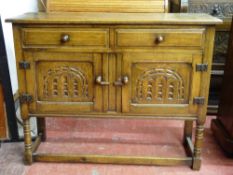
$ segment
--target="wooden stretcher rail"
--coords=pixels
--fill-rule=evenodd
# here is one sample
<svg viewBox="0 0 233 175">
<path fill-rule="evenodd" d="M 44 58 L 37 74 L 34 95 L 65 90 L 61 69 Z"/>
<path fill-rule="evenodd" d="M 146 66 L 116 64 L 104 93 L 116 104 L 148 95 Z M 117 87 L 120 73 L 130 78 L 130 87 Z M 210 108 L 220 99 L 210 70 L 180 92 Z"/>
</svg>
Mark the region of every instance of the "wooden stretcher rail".
<svg viewBox="0 0 233 175">
<path fill-rule="evenodd" d="M 33 145 L 32 144 L 33 161 L 40 162 L 55 162 L 59 163 L 63 162 L 74 163 L 87 163 L 108 164 L 116 164 L 137 165 L 155 165 L 166 166 L 183 165 L 187 165 L 191 166 L 192 164 L 192 157 L 179 157 L 175 158 L 165 157 L 159 157 L 137 156 L 124 156 L 102 155 L 94 155 L 76 154 L 78 155 L 70 154 L 60 154 L 42 153 L 38 153 L 36 152 L 41 142 L 41 138 L 42 136 L 40 133 L 39 135 L 36 139 Z M 193 145 L 190 139 L 188 137 L 186 141 L 188 144 L 188 149 L 193 151 Z"/>
<path fill-rule="evenodd" d="M 191 157 L 183 158 L 172 158 L 152 157 L 141 157 L 121 156 L 117 156 L 97 155 L 81 155 L 61 154 L 50 154 L 34 153 L 33 156 L 33 160 L 39 162 L 54 162 L 61 163 L 59 162 L 79 163 L 88 163 L 109 164 L 116 164 L 137 165 L 158 165 L 162 166 L 183 165 L 190 165 L 190 167 L 192 163 L 192 159 Z"/>
</svg>

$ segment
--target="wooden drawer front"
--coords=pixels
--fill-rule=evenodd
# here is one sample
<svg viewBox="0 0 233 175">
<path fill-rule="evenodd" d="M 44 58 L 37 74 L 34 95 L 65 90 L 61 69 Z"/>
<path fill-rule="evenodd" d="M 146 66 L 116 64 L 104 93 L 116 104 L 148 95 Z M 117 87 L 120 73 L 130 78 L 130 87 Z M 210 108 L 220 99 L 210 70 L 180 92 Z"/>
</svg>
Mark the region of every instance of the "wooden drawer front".
<svg viewBox="0 0 233 175">
<path fill-rule="evenodd" d="M 109 42 L 109 40 L 108 33 L 109 33 L 108 29 L 77 29 L 47 28 L 30 28 L 26 29 L 23 29 L 23 44 L 27 46 L 29 45 L 36 46 L 44 45 L 47 46 L 70 46 L 89 47 L 107 47 Z M 68 37 L 69 38 L 65 38 L 67 41 L 64 40 L 64 37 Z"/>
<path fill-rule="evenodd" d="M 168 46 L 182 46 L 186 47 L 191 46 L 196 47 L 200 47 L 203 45 L 204 35 L 204 29 L 118 29 L 116 32 L 116 46 L 121 47 L 147 47 Z"/>
</svg>

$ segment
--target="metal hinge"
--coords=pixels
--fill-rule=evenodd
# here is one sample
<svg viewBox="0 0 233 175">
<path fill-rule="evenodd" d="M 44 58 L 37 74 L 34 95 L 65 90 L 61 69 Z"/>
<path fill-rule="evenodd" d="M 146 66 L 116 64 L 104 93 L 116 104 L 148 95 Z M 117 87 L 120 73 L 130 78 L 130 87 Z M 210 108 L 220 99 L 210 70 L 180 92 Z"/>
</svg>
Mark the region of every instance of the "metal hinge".
<svg viewBox="0 0 233 175">
<path fill-rule="evenodd" d="M 33 99 L 32 97 L 33 96 L 26 93 L 23 93 L 20 97 L 20 103 L 31 103 Z"/>
<path fill-rule="evenodd" d="M 205 103 L 205 98 L 203 97 L 195 97 L 193 101 L 194 104 L 200 105 L 204 105 Z"/>
<path fill-rule="evenodd" d="M 196 71 L 199 71 L 204 72 L 208 71 L 208 64 L 197 64 L 196 67 Z"/>
<path fill-rule="evenodd" d="M 22 69 L 29 69 L 30 67 L 30 63 L 26 61 L 20 61 L 19 64 L 19 68 Z"/>
</svg>

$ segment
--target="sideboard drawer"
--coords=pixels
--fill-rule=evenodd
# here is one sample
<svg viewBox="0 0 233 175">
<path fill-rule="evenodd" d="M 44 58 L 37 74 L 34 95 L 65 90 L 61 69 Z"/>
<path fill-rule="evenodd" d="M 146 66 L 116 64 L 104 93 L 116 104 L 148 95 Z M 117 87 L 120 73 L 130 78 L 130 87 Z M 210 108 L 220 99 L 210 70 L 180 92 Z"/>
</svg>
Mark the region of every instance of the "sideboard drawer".
<svg viewBox="0 0 233 175">
<path fill-rule="evenodd" d="M 23 29 L 23 42 L 24 46 L 68 46 L 89 47 L 108 47 L 109 39 L 109 30 L 107 29 L 98 28 L 94 29 L 86 28 L 54 28 L 27 28 Z"/>
<path fill-rule="evenodd" d="M 119 47 L 147 47 L 168 46 L 172 46 L 177 47 L 175 46 L 194 47 L 200 47 L 203 45 L 205 29 L 119 29 L 117 30 L 116 31 L 116 46 Z"/>
</svg>

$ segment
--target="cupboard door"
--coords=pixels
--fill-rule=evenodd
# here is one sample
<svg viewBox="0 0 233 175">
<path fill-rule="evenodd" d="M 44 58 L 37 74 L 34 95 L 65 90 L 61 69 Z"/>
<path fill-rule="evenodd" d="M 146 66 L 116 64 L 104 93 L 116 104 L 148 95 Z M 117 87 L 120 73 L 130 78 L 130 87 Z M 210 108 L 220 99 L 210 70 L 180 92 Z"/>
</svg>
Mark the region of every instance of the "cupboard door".
<svg viewBox="0 0 233 175">
<path fill-rule="evenodd" d="M 33 98 L 33 102 L 29 104 L 29 109 L 31 113 L 67 113 L 76 114 L 79 112 L 84 112 L 101 111 L 102 106 L 102 91 L 101 87 L 95 85 L 95 78 L 101 74 L 101 61 L 102 59 L 101 54 L 64 53 L 24 52 L 25 58 L 30 64 L 30 69 L 26 70 L 27 91 Z"/>
<path fill-rule="evenodd" d="M 199 96 L 201 73 L 196 71 L 196 64 L 202 63 L 202 58 L 201 54 L 183 53 L 180 54 L 176 52 L 177 53 L 127 53 L 123 54 L 123 75 L 129 78 L 129 82 L 122 89 L 122 111 L 124 112 L 152 114 L 160 115 L 167 114 L 193 114 L 197 113 L 197 105 L 193 105 L 193 98 Z"/>
</svg>

